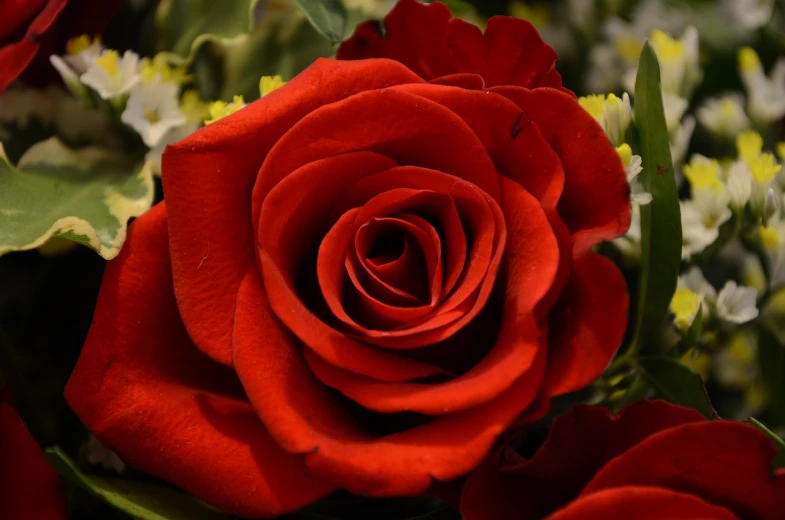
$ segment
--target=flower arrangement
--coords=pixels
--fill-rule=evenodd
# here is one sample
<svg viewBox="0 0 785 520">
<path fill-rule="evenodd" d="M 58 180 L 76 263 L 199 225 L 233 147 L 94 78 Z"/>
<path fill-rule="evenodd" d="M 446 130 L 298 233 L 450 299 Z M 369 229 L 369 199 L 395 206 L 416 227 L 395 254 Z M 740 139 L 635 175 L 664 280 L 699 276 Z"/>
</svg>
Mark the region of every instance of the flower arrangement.
<svg viewBox="0 0 785 520">
<path fill-rule="evenodd" d="M 284 0 L 31 0 L 0 5 L 0 279 L 0 517 L 11 520 L 87 518 L 162 520 L 253 518 L 507 519 L 688 518 L 785 520 L 785 29 L 785 3 L 769 1 L 569 0 L 554 1 Z"/>
</svg>

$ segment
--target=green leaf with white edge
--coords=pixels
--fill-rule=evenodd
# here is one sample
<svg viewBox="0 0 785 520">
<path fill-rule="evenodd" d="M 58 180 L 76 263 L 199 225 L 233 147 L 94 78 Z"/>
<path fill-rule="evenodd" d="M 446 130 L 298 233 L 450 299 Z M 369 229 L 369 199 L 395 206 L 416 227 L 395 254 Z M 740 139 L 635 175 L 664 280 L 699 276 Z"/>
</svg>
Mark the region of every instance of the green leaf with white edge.
<svg viewBox="0 0 785 520">
<path fill-rule="evenodd" d="M 116 509 L 126 513 L 137 519 L 146 520 L 228 520 L 228 515 L 214 509 L 197 499 L 178 490 L 119 478 L 102 477 L 84 474 L 68 456 L 58 447 L 46 449 L 45 453 L 48 461 L 60 475 L 73 484 L 84 489 Z"/>
<path fill-rule="evenodd" d="M 15 168 L 0 150 L 0 254 L 37 248 L 53 237 L 63 238 L 81 243 L 95 250 L 105 259 L 112 259 L 118 254 L 125 239 L 128 220 L 145 212 L 151 207 L 154 195 L 153 171 L 147 164 L 140 169 L 136 160 L 94 146 L 72 151 L 55 138 L 35 144 L 22 157 Z"/>
<path fill-rule="evenodd" d="M 295 0 L 297 4 L 311 23 L 319 33 L 326 37 L 332 43 L 338 43 L 343 40 L 345 33 L 347 21 L 347 12 L 341 0 Z"/>
<path fill-rule="evenodd" d="M 670 152 L 670 146 L 663 105 L 659 66 L 655 52 L 647 41 L 642 50 L 635 85 L 634 115 L 643 170 L 638 177 L 648 193 L 652 194 L 653 200 L 640 208 L 641 236 L 641 266 L 639 284 L 637 313 L 632 348 L 640 349 L 647 338 L 653 337 L 668 311 L 668 307 L 676 288 L 681 258 L 682 234 L 678 194 Z"/>
<path fill-rule="evenodd" d="M 154 19 L 157 39 L 156 46 L 159 50 L 170 51 L 181 56 L 188 56 L 195 40 L 202 34 L 211 34 L 222 37 L 234 37 L 248 31 L 251 25 L 253 1 L 249 0 L 161 0 L 156 10 Z"/>
<path fill-rule="evenodd" d="M 758 339 L 758 353 L 760 372 L 769 401 L 764 412 L 764 419 L 771 425 L 775 427 L 785 427 L 785 347 L 774 332 L 766 328 L 761 328 Z"/>
<path fill-rule="evenodd" d="M 785 468 L 785 441 L 760 422 L 754 418 L 750 417 L 746 422 L 757 428 L 765 434 L 771 439 L 778 451 L 778 452 L 773 462 L 773 468 Z"/>
<path fill-rule="evenodd" d="M 672 403 L 697 410 L 708 419 L 716 418 L 717 415 L 709 400 L 701 377 L 686 366 L 673 359 L 662 357 L 639 358 L 635 364 L 638 372 L 654 389 L 658 396 Z"/>
</svg>

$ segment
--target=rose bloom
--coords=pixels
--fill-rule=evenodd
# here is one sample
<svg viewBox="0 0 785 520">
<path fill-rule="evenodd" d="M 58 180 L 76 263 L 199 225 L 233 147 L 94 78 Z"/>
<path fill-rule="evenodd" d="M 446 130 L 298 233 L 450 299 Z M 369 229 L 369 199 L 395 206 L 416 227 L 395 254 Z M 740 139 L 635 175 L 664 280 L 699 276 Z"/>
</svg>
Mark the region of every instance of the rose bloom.
<svg viewBox="0 0 785 520">
<path fill-rule="evenodd" d="M 121 254 L 107 266 L 92 327 L 65 397 L 97 438 L 131 466 L 174 483 L 219 508 L 241 516 L 271 516 L 302 507 L 337 489 L 378 497 L 422 494 L 433 484 L 461 477 L 479 464 L 508 426 L 541 416 L 551 397 L 585 386 L 601 373 L 623 339 L 628 303 L 625 282 L 614 264 L 590 251 L 596 243 L 622 234 L 630 222 L 629 189 L 620 159 L 600 127 L 558 83 L 554 54 L 525 20 L 491 18 L 485 32 L 450 16 L 443 4 L 425 7 L 408 0 L 391 13 L 386 32 L 414 61 L 374 58 L 351 61 L 319 60 L 289 83 L 235 114 L 212 124 L 166 150 L 163 159 L 164 201 L 133 223 Z M 456 61 L 471 61 L 477 49 L 507 72 L 509 84 L 487 89 L 478 71 L 433 77 L 429 58 L 441 63 L 449 47 Z M 396 16 L 410 22 L 406 28 L 392 24 Z"/>
<path fill-rule="evenodd" d="M 505 445 L 468 478 L 461 501 L 461 512 L 465 520 L 530 520 L 541 519 L 558 520 L 631 519 L 782 520 L 785 516 L 785 469 L 773 470 L 772 464 L 778 450 L 767 436 L 753 427 L 739 422 L 720 420 L 707 421 L 699 412 L 660 401 L 640 401 L 627 407 L 616 417 L 605 408 L 580 405 L 554 421 L 547 439 L 537 453 L 528 460 L 518 454 L 513 444 Z"/>
<path fill-rule="evenodd" d="M 0 395 L 0 518 L 6 519 L 55 520 L 66 520 L 66 496 L 59 478 L 55 471 L 49 465 L 44 454 L 30 434 L 26 426 L 15 410 L 9 403 L 3 402 Z"/>
<path fill-rule="evenodd" d="M 121 0 L 0 0 L 0 94 L 24 72 L 28 71 L 27 78 L 36 81 L 46 77 L 55 76 L 47 58 L 53 53 L 58 53 L 63 49 L 66 39 L 84 33 L 94 34 L 101 31 L 119 6 Z"/>
</svg>

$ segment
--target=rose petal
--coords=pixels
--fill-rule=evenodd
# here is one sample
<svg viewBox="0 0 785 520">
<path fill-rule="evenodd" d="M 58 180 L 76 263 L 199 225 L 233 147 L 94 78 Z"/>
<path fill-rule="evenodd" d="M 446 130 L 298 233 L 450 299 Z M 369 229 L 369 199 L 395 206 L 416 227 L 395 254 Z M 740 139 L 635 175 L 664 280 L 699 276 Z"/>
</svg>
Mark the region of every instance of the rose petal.
<svg viewBox="0 0 785 520">
<path fill-rule="evenodd" d="M 594 520 L 598 518 L 609 520 L 627 520 L 633 518 L 637 520 L 692 520 L 696 519 L 717 520 L 738 520 L 738 517 L 726 509 L 706 502 L 697 496 L 681 493 L 655 487 L 647 487 L 625 486 L 595 493 L 577 500 L 549 517 L 548 520 Z M 519 517 L 519 519 L 527 520 L 534 517 Z"/>
<path fill-rule="evenodd" d="M 605 408 L 582 405 L 574 407 L 566 414 L 554 420 L 547 439 L 531 459 L 514 464 L 501 462 L 498 455 L 488 459 L 478 471 L 472 473 L 464 487 L 461 505 L 462 514 L 466 520 L 478 520 L 490 517 L 496 520 L 512 520 L 522 518 L 543 518 L 573 500 L 605 464 L 657 432 L 683 424 L 705 421 L 701 414 L 693 410 L 672 405 L 664 401 L 640 401 L 626 407 L 617 415 L 613 415 Z"/>
<path fill-rule="evenodd" d="M 545 44 L 530 22 L 520 19 L 500 16 L 489 18 L 484 35 L 476 26 L 459 19 L 452 19 L 448 8 L 440 2 L 424 5 L 414 0 L 401 0 L 385 18 L 383 24 L 373 21 L 360 24 L 353 35 L 339 46 L 337 57 L 342 60 L 358 60 L 377 57 L 390 58 L 401 62 L 426 80 L 448 81 L 448 77 L 461 73 L 472 73 L 483 77 L 486 86 L 515 85 L 532 88 L 539 86 L 561 87 L 561 77 L 555 70 L 556 52 Z"/>
<path fill-rule="evenodd" d="M 542 316 L 552 307 L 562 290 L 568 278 L 572 255 L 572 244 L 569 233 L 557 211 L 557 205 L 564 187 L 564 172 L 561 161 L 540 132 L 538 126 L 530 121 L 516 104 L 502 96 L 486 92 L 466 92 L 456 88 L 447 89 L 428 84 L 409 84 L 393 87 L 436 101 L 459 115 L 472 129 L 485 147 L 499 172 L 518 183 L 538 199 L 544 208 L 559 243 L 561 250 L 559 272 L 548 296 L 541 302 L 539 312 Z"/>
<path fill-rule="evenodd" d="M 548 351 L 548 366 L 544 391 L 552 396 L 566 393 L 582 388 L 596 379 L 605 369 L 621 344 L 626 330 L 629 299 L 626 283 L 618 268 L 607 258 L 593 254 L 587 254 L 574 260 L 568 281 L 556 305 L 549 315 L 551 334 Z"/>
<path fill-rule="evenodd" d="M 3 518 L 16 519 L 67 520 L 65 494 L 59 477 L 49 464 L 41 450 L 30 434 L 25 424 L 11 405 L 0 402 L 0 512 Z"/>
<path fill-rule="evenodd" d="M 422 426 L 376 439 L 364 433 L 309 371 L 303 362 L 298 342 L 275 318 L 267 304 L 264 288 L 255 270 L 250 270 L 241 287 L 234 344 L 236 369 L 257 412 L 273 436 L 287 451 L 307 454 L 309 465 L 314 472 L 353 492 L 377 496 L 417 495 L 425 491 L 433 479 L 447 481 L 466 473 L 478 464 L 487 453 L 496 438 L 516 416 L 534 400 L 542 377 L 545 356 L 541 355 L 527 373 L 506 392 L 487 404 L 459 413 L 440 417 Z"/>
<path fill-rule="evenodd" d="M 615 238 L 628 229 L 630 220 L 629 186 L 619 157 L 603 130 L 571 95 L 549 88 L 540 88 L 532 90 L 516 87 L 497 87 L 492 90 L 510 99 L 522 109 L 526 118 L 536 124 L 561 161 L 565 172 L 565 186 L 559 205 L 559 212 L 573 236 L 577 254 L 583 254 L 598 242 Z"/>
<path fill-rule="evenodd" d="M 558 263 L 558 246 L 542 209 L 534 198 L 510 180 L 504 179 L 503 188 L 505 217 L 508 223 L 508 247 L 504 272 L 505 298 L 502 322 L 495 344 L 487 356 L 465 374 L 445 383 L 437 384 L 380 382 L 338 369 L 306 351 L 305 358 L 314 373 L 321 381 L 367 408 L 384 413 L 411 411 L 432 415 L 441 415 L 467 409 L 492 400 L 507 389 L 530 369 L 539 348 L 540 334 L 533 311 L 539 299 L 546 294 L 554 277 Z M 467 349 L 480 349 L 482 345 L 458 345 L 454 348 Z M 485 331 L 489 336 L 494 331 Z"/>
<path fill-rule="evenodd" d="M 5 0 L 0 6 L 0 42 L 10 37 L 13 33 L 21 30 L 45 5 L 48 0 Z"/>
<path fill-rule="evenodd" d="M 68 0 L 47 0 L 46 6 L 42 8 L 28 27 L 22 40 L 4 45 L 0 44 L 0 94 L 4 91 L 25 69 L 35 57 L 40 45 L 40 36 L 50 29 L 68 3 Z M 4 20 L 0 25 L 0 40 L 7 36 L 7 32 L 12 25 L 11 32 L 20 20 L 16 19 L 7 26 L 8 21 Z M 44 3 L 39 0 L 22 1 L 31 6 L 38 4 L 38 9 Z M 8 13 L 3 7 L 0 11 L 0 20 L 4 19 Z M 11 11 L 19 11 L 12 7 Z"/>
<path fill-rule="evenodd" d="M 306 467 L 302 457 L 285 453 L 267 433 L 244 396 L 235 376 L 229 369 L 207 358 L 192 344 L 179 317 L 172 288 L 165 207 L 160 204 L 134 222 L 119 257 L 108 264 L 89 336 L 65 393 L 68 403 L 100 441 L 117 452 L 130 466 L 173 483 L 227 512 L 251 517 L 277 515 L 307 505 L 329 492 L 333 486 L 313 476 Z"/>
<path fill-rule="evenodd" d="M 716 420 L 682 425 L 655 434 L 611 461 L 601 469 L 584 489 L 581 496 L 585 496 L 601 490 L 627 485 L 656 486 L 699 496 L 712 503 L 726 507 L 742 518 L 755 518 L 763 520 L 780 520 L 785 509 L 785 474 L 772 475 L 772 463 L 777 451 L 771 440 L 763 433 L 751 426 L 737 422 Z"/>
<path fill-rule="evenodd" d="M 201 350 L 224 364 L 231 364 L 231 338 L 237 288 L 246 270 L 254 261 L 254 235 L 252 227 L 257 225 L 261 204 L 253 208 L 255 218 L 250 218 L 252 209 L 250 196 L 260 168 L 268 152 L 295 123 L 321 106 L 362 91 L 396 84 L 422 81 L 400 64 L 387 60 L 369 60 L 361 62 L 341 62 L 319 59 L 286 85 L 231 116 L 209 125 L 177 144 L 168 147 L 163 156 L 163 180 L 167 199 L 175 290 L 180 310 L 190 336 Z"/>
</svg>

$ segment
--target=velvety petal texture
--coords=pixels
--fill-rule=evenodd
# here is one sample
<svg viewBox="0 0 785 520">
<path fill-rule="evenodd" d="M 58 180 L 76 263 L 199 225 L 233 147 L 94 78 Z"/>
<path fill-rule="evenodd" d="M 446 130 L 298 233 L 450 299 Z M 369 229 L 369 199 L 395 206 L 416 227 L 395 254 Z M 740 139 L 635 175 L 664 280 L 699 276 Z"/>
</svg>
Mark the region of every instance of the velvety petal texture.
<svg viewBox="0 0 785 520">
<path fill-rule="evenodd" d="M 467 519 L 590 519 L 602 512 L 605 518 L 752 518 L 770 520 L 781 518 L 785 507 L 785 475 L 772 473 L 772 465 L 777 449 L 763 433 L 743 423 L 722 420 L 706 421 L 698 412 L 659 401 L 641 401 L 628 406 L 616 417 L 603 408 L 581 405 L 554 421 L 547 439 L 537 453 L 529 460 L 520 457 L 511 445 L 503 447 L 486 460 L 467 480 L 461 500 L 462 515 Z"/>
<path fill-rule="evenodd" d="M 385 53 L 354 60 L 320 60 L 272 94 L 168 147 L 162 159 L 166 202 L 133 223 L 123 252 L 107 269 L 91 332 L 66 396 L 88 427 L 130 465 L 174 483 L 222 509 L 244 516 L 268 516 L 295 509 L 339 488 L 373 497 L 419 495 L 473 471 L 510 426 L 542 417 L 552 396 L 585 386 L 601 373 L 619 346 L 626 327 L 628 299 L 623 279 L 613 263 L 590 252 L 593 245 L 623 232 L 630 217 L 625 176 L 618 154 L 571 94 L 561 91 L 553 52 L 526 21 L 494 18 L 485 32 L 451 19 L 445 6 L 403 0 L 388 17 L 389 39 L 368 41 L 367 49 L 384 48 Z M 339 51 L 343 56 L 360 42 L 357 35 Z M 576 196 L 582 189 L 602 201 L 585 201 Z M 510 84 L 521 93 L 484 87 Z M 552 111 L 529 109 L 537 104 L 553 104 Z"/>
<path fill-rule="evenodd" d="M 476 26 L 457 18 L 451 18 L 449 9 L 441 1 L 426 5 L 414 0 L 400 0 L 382 22 L 370 21 L 359 25 L 352 36 L 342 43 L 336 57 L 342 60 L 357 60 L 371 58 L 388 58 L 401 62 L 427 81 L 467 86 L 461 74 L 473 74 L 482 78 L 484 86 L 513 85 L 530 88 L 543 87 L 561 88 L 561 77 L 555 69 L 557 58 L 555 51 L 544 42 L 530 22 L 520 19 L 499 16 L 489 19 L 484 33 Z"/>
<path fill-rule="evenodd" d="M 49 465 L 44 454 L 30 434 L 26 426 L 13 407 L 0 399 L 0 518 L 9 519 L 50 520 L 64 520 L 68 518 L 66 511 L 66 496 L 60 480 L 53 468 Z"/>
</svg>

